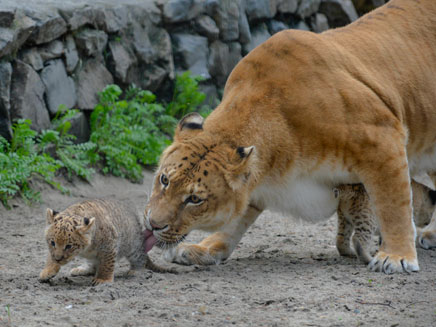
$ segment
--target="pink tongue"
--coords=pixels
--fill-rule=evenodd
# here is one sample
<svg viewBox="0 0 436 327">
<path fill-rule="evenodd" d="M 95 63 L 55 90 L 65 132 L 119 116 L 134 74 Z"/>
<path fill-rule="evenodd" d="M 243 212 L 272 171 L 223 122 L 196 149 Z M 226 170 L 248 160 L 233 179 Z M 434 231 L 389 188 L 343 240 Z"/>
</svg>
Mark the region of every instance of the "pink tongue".
<svg viewBox="0 0 436 327">
<path fill-rule="evenodd" d="M 150 251 L 157 241 L 157 240 L 153 234 L 153 232 L 147 229 L 146 229 L 144 233 L 145 241 L 145 253 L 147 253 Z"/>
</svg>

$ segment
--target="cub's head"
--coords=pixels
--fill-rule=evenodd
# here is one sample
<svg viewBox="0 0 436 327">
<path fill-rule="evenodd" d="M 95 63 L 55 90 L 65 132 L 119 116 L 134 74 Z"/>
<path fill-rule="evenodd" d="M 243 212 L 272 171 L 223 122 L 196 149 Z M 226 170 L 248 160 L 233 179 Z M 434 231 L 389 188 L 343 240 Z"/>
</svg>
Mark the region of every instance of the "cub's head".
<svg viewBox="0 0 436 327">
<path fill-rule="evenodd" d="M 244 147 L 232 145 L 220 140 L 217 136 L 203 130 L 203 119 L 199 114 L 193 113 L 184 117 L 179 123 L 177 127 L 173 144 L 166 149 L 162 155 L 160 165 L 156 173 L 151 196 L 145 210 L 145 222 L 147 229 L 152 230 L 157 240 L 157 245 L 163 247 L 173 246 L 180 242 L 191 230 L 198 229 L 213 231 L 230 222 L 232 218 L 243 213 L 248 206 L 249 194 L 249 185 L 254 176 L 254 169 L 256 154 L 253 146 Z"/>
<path fill-rule="evenodd" d="M 62 266 L 67 263 L 87 247 L 91 242 L 93 229 L 95 218 L 88 218 L 75 215 L 68 215 L 56 212 L 48 208 L 46 212 L 47 218 L 47 228 L 45 234 L 46 240 L 49 248 L 49 252 L 53 260 Z"/>
</svg>

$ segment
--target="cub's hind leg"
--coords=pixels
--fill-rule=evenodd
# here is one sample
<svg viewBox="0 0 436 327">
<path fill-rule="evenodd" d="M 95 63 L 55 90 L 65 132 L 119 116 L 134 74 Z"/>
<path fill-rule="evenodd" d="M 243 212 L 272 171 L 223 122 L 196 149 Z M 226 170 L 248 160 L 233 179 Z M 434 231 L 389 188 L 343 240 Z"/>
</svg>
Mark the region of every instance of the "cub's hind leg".
<svg viewBox="0 0 436 327">
<path fill-rule="evenodd" d="M 415 229 L 412 217 L 411 190 L 408 164 L 406 155 L 405 138 L 405 133 L 400 133 L 392 126 L 383 126 L 372 131 L 373 138 L 362 145 L 360 140 L 359 148 L 368 147 L 369 141 L 373 151 L 353 151 L 356 158 L 354 168 L 360 177 L 374 206 L 379 222 L 381 234 L 383 240 L 378 252 L 369 264 L 370 269 L 376 271 L 382 271 L 386 273 L 419 271 L 419 267 L 415 245 Z"/>
<path fill-rule="evenodd" d="M 110 250 L 103 251 L 97 256 L 98 263 L 95 276 L 92 282 L 92 286 L 98 285 L 104 283 L 113 282 L 114 276 L 114 272 L 116 256 L 116 252 L 114 248 Z"/>
<path fill-rule="evenodd" d="M 347 220 L 345 215 L 341 207 L 338 207 L 337 213 L 338 217 L 338 227 L 336 239 L 336 246 L 339 253 L 342 256 L 354 257 L 355 255 L 351 247 L 351 242 L 350 242 L 353 231 L 353 225 Z"/>
<path fill-rule="evenodd" d="M 376 218 L 372 212 L 371 208 L 362 208 L 362 210 L 356 213 L 357 217 L 356 216 L 354 220 L 355 224 L 355 229 L 354 234 L 352 240 L 354 248 L 359 259 L 367 265 L 372 259 L 370 251 L 372 246 L 372 236 L 376 233 L 377 229 L 377 223 Z"/>
<path fill-rule="evenodd" d="M 73 276 L 83 276 L 94 275 L 96 271 L 96 263 L 92 261 L 90 261 L 86 260 L 88 261 L 84 263 L 78 267 L 76 267 L 70 270 L 70 275 Z"/>
</svg>

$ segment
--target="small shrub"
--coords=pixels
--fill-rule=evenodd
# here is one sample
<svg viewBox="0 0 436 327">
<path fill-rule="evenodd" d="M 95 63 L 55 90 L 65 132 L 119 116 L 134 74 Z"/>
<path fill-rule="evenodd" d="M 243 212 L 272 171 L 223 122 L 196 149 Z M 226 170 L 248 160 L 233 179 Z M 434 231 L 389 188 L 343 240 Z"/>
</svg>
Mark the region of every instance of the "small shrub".
<svg viewBox="0 0 436 327">
<path fill-rule="evenodd" d="M 45 153 L 39 153 L 35 142 L 37 133 L 30 129 L 31 120 L 19 120 L 13 126 L 13 136 L 10 142 L 0 136 L 0 201 L 8 208 L 8 200 L 14 196 L 19 195 L 26 200 L 31 201 L 39 200 L 39 193 L 33 190 L 30 185 L 30 179 L 35 176 L 43 178 L 46 182 L 64 192 L 66 190 L 58 183 L 54 181 L 55 173 L 61 166 L 60 162 Z"/>
<path fill-rule="evenodd" d="M 132 87 L 126 92 L 126 97 L 121 100 L 122 91 L 117 85 L 109 85 L 100 94 L 100 102 L 94 110 L 91 116 L 91 134 L 90 141 L 97 145 L 95 160 L 102 160 L 102 173 L 110 173 L 116 176 L 125 177 L 136 182 L 142 180 L 142 165 L 152 165 L 157 163 L 163 148 L 170 144 L 169 134 L 176 123 L 176 119 L 165 114 L 165 107 L 155 102 L 155 97 L 151 92 Z"/>
</svg>

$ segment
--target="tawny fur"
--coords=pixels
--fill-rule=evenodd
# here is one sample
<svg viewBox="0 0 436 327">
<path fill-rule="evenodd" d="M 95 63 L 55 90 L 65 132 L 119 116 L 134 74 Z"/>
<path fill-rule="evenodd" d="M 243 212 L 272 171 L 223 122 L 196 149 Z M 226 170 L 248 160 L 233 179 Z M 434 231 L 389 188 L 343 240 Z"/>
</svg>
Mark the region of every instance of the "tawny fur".
<svg viewBox="0 0 436 327">
<path fill-rule="evenodd" d="M 421 247 L 425 249 L 429 249 L 436 248 L 436 211 L 435 211 L 429 224 L 426 226 L 422 228 L 418 228 L 418 235 L 417 237 L 418 243 Z"/>
<path fill-rule="evenodd" d="M 230 255 L 248 227 L 266 207 L 311 220 L 325 219 L 335 212 L 338 204 L 331 191 L 335 185 L 350 183 L 363 183 L 374 204 L 383 240 L 379 251 L 370 264 L 370 269 L 388 273 L 419 270 L 415 241 L 415 229 L 412 218 L 410 176 L 423 172 L 434 172 L 436 165 L 436 42 L 436 0 L 393 0 L 347 26 L 317 34 L 305 31 L 289 30 L 279 32 L 245 56 L 233 70 L 226 84 L 222 102 L 203 123 L 200 116 L 190 115 L 179 123 L 173 144 L 163 153 L 151 197 L 145 212 L 147 226 L 155 225 L 154 234 L 163 244 L 176 245 L 194 228 L 216 232 L 197 245 L 181 244 L 171 250 L 169 256 L 174 262 L 209 264 L 219 262 Z M 202 200 L 193 204 L 190 195 L 196 196 Z M 166 186 L 161 183 L 162 174 L 169 180 Z"/>
<path fill-rule="evenodd" d="M 71 275 L 95 275 L 92 284 L 94 285 L 113 281 L 115 263 L 119 258 L 126 257 L 130 264 L 130 275 L 137 269 L 145 267 L 156 272 L 175 272 L 172 270 L 159 267 L 153 263 L 145 252 L 144 241 L 144 228 L 140 218 L 132 208 L 120 202 L 106 199 L 96 199 L 78 203 L 71 206 L 59 213 L 55 213 L 51 209 L 47 209 L 47 227 L 45 236 L 49 250 L 49 254 L 44 268 L 40 274 L 40 280 L 45 281 L 55 276 L 61 267 L 77 256 L 87 259 L 87 263 L 71 270 Z"/>
<path fill-rule="evenodd" d="M 336 245 L 339 253 L 343 256 L 353 256 L 357 255 L 360 260 L 365 263 L 369 263 L 372 259 L 371 252 L 371 248 L 373 244 L 372 239 L 373 235 L 378 231 L 378 222 L 370 201 L 369 197 L 362 184 L 346 184 L 338 186 L 334 189 L 335 195 L 339 200 L 338 211 L 338 228 L 336 240 Z M 423 227 L 429 224 L 431 218 L 435 210 L 435 201 L 434 191 L 423 185 L 412 181 L 413 204 L 415 224 L 419 227 Z"/>
</svg>

